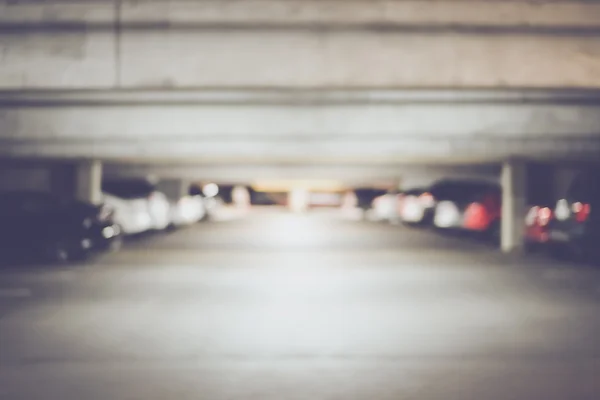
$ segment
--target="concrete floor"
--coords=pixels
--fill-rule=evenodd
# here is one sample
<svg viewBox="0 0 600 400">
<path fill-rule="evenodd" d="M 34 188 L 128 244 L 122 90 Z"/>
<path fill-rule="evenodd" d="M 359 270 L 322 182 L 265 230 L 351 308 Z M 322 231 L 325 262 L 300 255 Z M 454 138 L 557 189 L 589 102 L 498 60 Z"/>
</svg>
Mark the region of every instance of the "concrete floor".
<svg viewBox="0 0 600 400">
<path fill-rule="evenodd" d="M 298 217 L 279 210 L 258 210 L 245 217 L 207 223 L 166 235 L 147 237 L 128 243 L 121 252 L 104 256 L 89 265 L 58 269 L 8 268 L 0 272 L 0 400 L 190 399 L 344 399 L 495 399 L 552 400 L 600 398 L 600 274 L 595 270 L 552 263 L 541 258 L 510 260 L 483 245 L 398 226 L 352 221 L 338 214 L 320 212 Z"/>
</svg>

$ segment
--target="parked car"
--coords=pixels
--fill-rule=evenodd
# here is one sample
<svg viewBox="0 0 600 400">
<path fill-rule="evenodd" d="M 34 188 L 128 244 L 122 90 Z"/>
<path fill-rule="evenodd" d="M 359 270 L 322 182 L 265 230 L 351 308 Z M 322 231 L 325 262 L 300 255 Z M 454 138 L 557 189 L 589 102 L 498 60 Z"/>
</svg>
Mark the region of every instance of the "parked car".
<svg viewBox="0 0 600 400">
<path fill-rule="evenodd" d="M 156 190 L 152 190 L 147 196 L 152 224 L 152 229 L 157 230 L 163 230 L 167 228 L 171 222 L 171 206 L 168 199 L 165 194 Z"/>
<path fill-rule="evenodd" d="M 213 197 L 202 197 L 204 205 L 206 211 L 204 217 L 200 220 L 209 220 L 213 218 L 218 215 L 220 209 L 227 204 L 220 195 Z"/>
<path fill-rule="evenodd" d="M 201 220 L 205 217 L 207 211 L 204 199 L 200 195 L 194 196 L 184 196 L 176 200 L 170 200 L 170 227 L 179 227 L 193 224 Z"/>
<path fill-rule="evenodd" d="M 428 191 L 422 188 L 413 188 L 402 193 L 399 197 L 397 205 L 398 205 L 398 212 L 400 220 L 406 224 L 415 225 L 423 224 L 426 222 L 428 210 L 432 205 L 432 196 Z"/>
<path fill-rule="evenodd" d="M 498 242 L 500 241 L 501 225 L 502 197 L 502 192 L 499 185 L 483 183 L 473 185 L 473 192 L 468 204 L 465 209 L 463 220 L 463 229 L 483 235 L 488 238 Z"/>
<path fill-rule="evenodd" d="M 355 188 L 354 192 L 357 201 L 356 204 L 357 207 L 363 210 L 368 210 L 372 207 L 374 199 L 379 196 L 383 195 L 387 192 L 381 189 L 367 188 Z"/>
<path fill-rule="evenodd" d="M 121 238 L 119 226 L 114 223 L 112 210 L 105 205 L 99 206 L 77 201 L 62 201 L 47 193 L 37 192 L 8 192 L 0 194 L 0 254 L 10 259 L 18 259 L 59 263 L 85 259 L 95 251 L 106 250 L 118 244 Z"/>
<path fill-rule="evenodd" d="M 583 261 L 596 263 L 600 263 L 600 213 L 596 210 L 600 210 L 600 175 L 595 171 L 583 171 L 571 183 L 564 198 L 558 199 L 554 211 L 554 216 L 549 225 L 549 242 L 552 253 L 556 256 L 562 257 L 567 256 Z"/>
<path fill-rule="evenodd" d="M 144 180 L 139 180 L 129 179 L 127 180 L 120 180 L 103 182 L 104 201 L 115 209 L 115 220 L 122 228 L 125 234 L 135 234 L 145 232 L 151 230 L 162 230 L 167 228 L 171 220 L 171 207 L 167 198 L 164 194 L 156 190 L 152 184 Z"/>
<path fill-rule="evenodd" d="M 146 200 L 142 198 L 123 198 L 104 193 L 103 198 L 104 203 L 110 206 L 114 211 L 114 219 L 122 231 L 126 235 L 130 235 L 142 233 L 152 229 L 152 222 Z"/>
<path fill-rule="evenodd" d="M 499 186 L 491 183 L 465 180 L 459 181 L 446 182 L 442 188 L 432 189 L 435 194 L 435 207 L 433 221 L 434 226 L 441 229 L 463 230 L 468 232 L 483 233 L 489 233 L 499 238 L 501 202 L 501 191 Z"/>
<path fill-rule="evenodd" d="M 549 240 L 549 226 L 554 216 L 552 206 L 550 203 L 544 203 L 542 204 L 534 205 L 530 207 L 525 219 L 525 244 L 528 249 L 532 250 L 536 250 L 547 244 Z"/>
<path fill-rule="evenodd" d="M 377 197 L 373 200 L 372 205 L 372 211 L 371 216 L 373 220 L 380 221 L 384 221 L 395 222 L 397 219 L 397 205 L 399 194 L 393 191 Z"/>
</svg>

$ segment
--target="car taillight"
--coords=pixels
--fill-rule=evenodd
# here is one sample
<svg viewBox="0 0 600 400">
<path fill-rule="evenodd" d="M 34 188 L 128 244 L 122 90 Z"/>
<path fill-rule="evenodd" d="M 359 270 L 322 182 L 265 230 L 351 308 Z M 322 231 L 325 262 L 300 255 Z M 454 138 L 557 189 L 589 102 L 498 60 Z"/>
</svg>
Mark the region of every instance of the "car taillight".
<svg viewBox="0 0 600 400">
<path fill-rule="evenodd" d="M 424 207 L 432 207 L 434 204 L 434 198 L 432 194 L 428 192 L 424 192 L 426 193 L 422 193 L 419 197 L 419 200 Z"/>
<path fill-rule="evenodd" d="M 575 219 L 576 221 L 581 223 L 586 221 L 590 213 L 591 209 L 591 208 L 590 204 L 578 202 L 574 202 L 572 206 L 572 210 L 575 215 Z"/>
<path fill-rule="evenodd" d="M 547 226 L 550 221 L 552 217 L 552 211 L 547 207 L 543 207 L 538 210 L 537 217 L 538 224 L 542 227 Z"/>
<path fill-rule="evenodd" d="M 465 212 L 464 227 L 471 230 L 482 231 L 486 230 L 489 226 L 490 222 L 490 217 L 487 210 L 485 206 L 480 203 L 475 202 L 470 204 L 467 208 Z"/>
<path fill-rule="evenodd" d="M 527 226 L 533 226 L 536 222 L 538 217 L 538 213 L 540 208 L 537 206 L 532 206 L 526 217 L 525 222 Z"/>
</svg>

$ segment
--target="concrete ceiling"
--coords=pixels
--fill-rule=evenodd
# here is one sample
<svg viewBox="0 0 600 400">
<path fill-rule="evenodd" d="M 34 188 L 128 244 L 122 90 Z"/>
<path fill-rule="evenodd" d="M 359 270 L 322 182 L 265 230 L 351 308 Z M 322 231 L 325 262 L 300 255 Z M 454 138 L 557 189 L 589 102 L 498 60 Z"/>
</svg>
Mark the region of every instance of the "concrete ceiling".
<svg viewBox="0 0 600 400">
<path fill-rule="evenodd" d="M 455 166 L 437 166 L 388 164 L 372 165 L 340 164 L 336 165 L 330 164 L 244 164 L 236 165 L 148 164 L 144 165 L 134 164 L 121 164 L 107 163 L 103 169 L 107 177 L 153 176 L 165 179 L 185 179 L 193 181 L 214 181 L 222 183 L 234 184 L 261 181 L 279 181 L 283 180 L 300 182 L 306 180 L 316 181 L 323 180 L 335 181 L 345 185 L 356 186 L 364 185 L 386 187 L 396 187 L 400 183 L 414 185 L 445 177 L 461 177 L 482 179 L 496 181 L 499 176 L 499 165 Z"/>
</svg>

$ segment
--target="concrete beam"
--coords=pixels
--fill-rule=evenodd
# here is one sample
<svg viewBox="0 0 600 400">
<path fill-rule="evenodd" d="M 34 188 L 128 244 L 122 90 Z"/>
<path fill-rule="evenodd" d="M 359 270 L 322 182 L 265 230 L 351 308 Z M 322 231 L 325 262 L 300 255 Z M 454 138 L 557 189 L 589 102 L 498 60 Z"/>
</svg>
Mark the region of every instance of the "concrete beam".
<svg viewBox="0 0 600 400">
<path fill-rule="evenodd" d="M 176 165 L 171 164 L 165 165 L 156 164 L 150 165 L 106 164 L 104 171 L 107 177 L 127 177 L 156 176 L 167 180 L 175 178 L 193 181 L 214 181 L 224 183 L 235 184 L 260 180 L 310 180 L 323 179 L 334 180 L 356 185 L 367 184 L 394 185 L 400 180 L 408 185 L 448 177 L 457 177 L 473 178 L 498 181 L 499 171 L 496 166 L 472 166 L 466 167 L 454 166 L 432 167 L 400 165 L 396 164 L 378 165 L 342 165 L 286 164 L 200 165 L 196 164 Z"/>
<path fill-rule="evenodd" d="M 0 26 L 13 26 L 17 24 L 26 24 L 30 26 L 39 25 L 48 26 L 69 23 L 81 26 L 95 23 L 114 24 L 115 18 L 116 0 L 98 1 L 77 1 L 67 0 L 39 1 L 30 1 L 0 0 Z"/>
<path fill-rule="evenodd" d="M 91 140 L 130 139 L 211 140 L 232 136 L 240 139 L 287 138 L 300 141 L 304 138 L 332 139 L 357 137 L 384 138 L 473 138 L 477 139 L 516 138 L 589 137 L 600 133 L 600 96 L 596 93 L 543 95 L 537 91 L 501 94 L 452 91 L 331 91 L 298 92 L 222 91 L 203 92 L 199 91 L 175 95 L 171 92 L 132 93 L 128 92 L 68 94 L 0 94 L 0 137 L 20 139 L 82 139 Z"/>
<path fill-rule="evenodd" d="M 402 138 L 376 139 L 368 138 L 352 139 L 342 136 L 334 140 L 315 137 L 299 141 L 292 137 L 287 140 L 259 139 L 239 139 L 227 138 L 211 140 L 182 140 L 178 139 L 146 140 L 120 140 L 116 139 L 92 140 L 56 139 L 38 140 L 34 139 L 28 140 L 9 139 L 0 141 L 0 156 L 11 157 L 40 157 L 77 159 L 82 158 L 95 158 L 107 160 L 125 160 L 150 161 L 176 159 L 186 162 L 225 163 L 287 162 L 374 163 L 456 163 L 491 162 L 515 156 L 545 160 L 568 158 L 597 159 L 600 152 L 600 138 L 520 139 L 416 139 Z"/>
<path fill-rule="evenodd" d="M 559 37 L 518 35 L 489 37 L 455 34 L 434 35 L 379 32 L 350 32 L 286 31 L 274 33 L 267 31 L 246 32 L 223 29 L 219 31 L 195 32 L 123 32 L 121 56 L 122 86 L 131 88 L 166 87 L 170 88 L 199 87 L 286 87 L 301 88 L 324 87 L 370 88 L 407 87 L 437 88 L 442 87 L 551 87 L 600 87 L 597 78 L 600 73 L 600 41 L 594 36 Z"/>
<path fill-rule="evenodd" d="M 459 25 L 509 26 L 598 27 L 600 23 L 600 4 L 584 0 L 554 1 L 485 1 L 460 0 L 448 1 L 432 0 L 428 1 L 418 0 L 284 0 L 206 0 L 200 1 L 178 0 L 145 1 L 133 0 L 75 1 L 71 0 L 33 1 L 1 0 L 0 5 L 0 24 L 84 24 L 89 25 L 114 22 L 117 17 L 115 10 L 120 9 L 120 18 L 124 25 L 135 23 L 160 23 L 164 25 L 191 24 L 211 25 L 220 24 L 256 25 L 277 24 L 288 26 L 302 24 L 353 25 L 383 23 L 390 25 Z"/>
<path fill-rule="evenodd" d="M 423 162 L 425 158 L 440 162 L 465 162 L 470 159 L 491 161 L 515 155 L 542 158 L 561 156 L 583 157 L 597 156 L 600 142 L 600 98 L 596 92 L 556 92 L 534 91 L 512 92 L 410 91 L 222 91 L 152 92 L 116 91 L 0 93 L 0 155 L 7 156 L 131 159 L 178 158 L 216 162 L 240 162 L 317 161 L 382 163 Z"/>
<path fill-rule="evenodd" d="M 589 2 L 553 2 L 414 1 L 262 0 L 193 2 L 117 1 L 72 4 L 68 2 L 16 2 L 0 1 L 0 52 L 3 66 L 0 70 L 0 89 L 123 87 L 135 88 L 176 87 L 385 87 L 600 87 L 597 79 L 600 69 L 600 5 Z"/>
<path fill-rule="evenodd" d="M 87 32 L 42 34 L 34 32 L 25 32 L 20 34 L 0 33 L 0 61 L 2 65 L 0 69 L 0 88 L 20 89 L 33 88 L 106 88 L 114 86 L 117 73 L 117 66 L 114 36 L 111 32 L 101 32 L 91 33 Z"/>
<path fill-rule="evenodd" d="M 251 24 L 261 25 L 268 24 L 279 24 L 288 26 L 296 24 L 362 24 L 385 23 L 389 25 L 462 25 L 473 24 L 489 26 L 561 26 L 600 27 L 600 5 L 583 1 L 560 2 L 552 1 L 504 1 L 500 2 L 457 0 L 453 1 L 393 0 L 285 0 L 204 1 L 196 2 L 182 0 L 160 1 L 128 1 L 123 1 L 122 15 L 124 23 L 158 21 L 170 24 L 187 23 L 215 24 L 222 23 Z"/>
<path fill-rule="evenodd" d="M 0 108 L 28 107 L 121 106 L 160 105 L 164 106 L 201 105 L 255 105 L 294 106 L 337 105 L 377 105 L 381 104 L 414 105 L 468 105 L 491 106 L 503 104 L 524 106 L 540 104 L 541 105 L 600 106 L 600 91 L 592 89 L 497 89 L 490 90 L 478 89 L 396 89 L 392 88 L 376 89 L 286 89 L 282 88 L 238 89 L 191 89 L 181 90 L 159 89 L 147 89 L 143 90 L 114 88 L 100 90 L 92 88 L 77 90 L 8 90 L 0 91 Z"/>
</svg>

